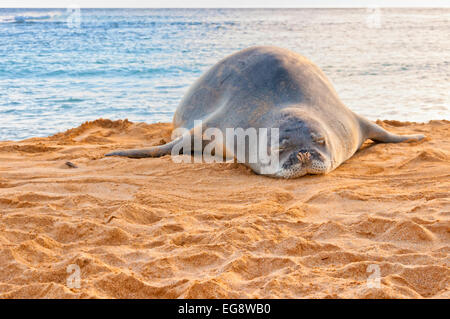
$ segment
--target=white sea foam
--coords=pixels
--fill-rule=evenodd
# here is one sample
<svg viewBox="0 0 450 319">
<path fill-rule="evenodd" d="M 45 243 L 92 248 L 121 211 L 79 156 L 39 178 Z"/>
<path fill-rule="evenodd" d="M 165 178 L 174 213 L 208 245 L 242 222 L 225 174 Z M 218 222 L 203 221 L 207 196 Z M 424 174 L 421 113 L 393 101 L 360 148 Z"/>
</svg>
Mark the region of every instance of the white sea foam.
<svg viewBox="0 0 450 319">
<path fill-rule="evenodd" d="M 54 11 L 44 12 L 46 13 L 41 12 L 37 12 L 29 11 L 27 12 L 20 12 L 19 14 L 7 15 L 0 15 L 0 23 L 24 23 L 29 22 L 50 21 L 56 18 L 65 15 L 61 12 Z"/>
</svg>

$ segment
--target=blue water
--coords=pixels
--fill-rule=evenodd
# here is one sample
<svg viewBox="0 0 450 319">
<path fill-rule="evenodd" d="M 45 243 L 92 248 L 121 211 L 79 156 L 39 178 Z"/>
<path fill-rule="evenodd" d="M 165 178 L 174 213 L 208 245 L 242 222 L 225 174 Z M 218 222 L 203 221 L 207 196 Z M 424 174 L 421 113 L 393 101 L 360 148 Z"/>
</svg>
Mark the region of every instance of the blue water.
<svg viewBox="0 0 450 319">
<path fill-rule="evenodd" d="M 352 110 L 371 119 L 393 119 L 405 121 L 424 121 L 450 118 L 450 9 L 214 9 L 81 9 L 80 20 L 74 20 L 74 14 L 64 9 L 0 9 L 0 140 L 16 140 L 38 136 L 47 136 L 97 118 L 124 119 L 149 122 L 171 121 L 174 110 L 188 87 L 204 71 L 226 55 L 253 45 L 275 45 L 291 49 L 306 56 L 322 68 L 334 84 L 341 98 Z"/>
</svg>

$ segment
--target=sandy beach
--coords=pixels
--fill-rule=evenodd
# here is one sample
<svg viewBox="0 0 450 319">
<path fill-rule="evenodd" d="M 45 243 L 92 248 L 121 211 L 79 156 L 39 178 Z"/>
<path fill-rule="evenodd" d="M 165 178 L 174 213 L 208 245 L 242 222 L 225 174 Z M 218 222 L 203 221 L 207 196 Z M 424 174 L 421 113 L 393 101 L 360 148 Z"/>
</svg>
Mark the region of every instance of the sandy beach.
<svg viewBox="0 0 450 319">
<path fill-rule="evenodd" d="M 428 137 L 419 143 L 378 144 L 368 141 L 360 151 L 336 170 L 325 176 L 308 176 L 292 180 L 281 180 L 256 175 L 241 164 L 175 164 L 169 156 L 145 159 L 105 158 L 104 154 L 112 150 L 162 144 L 170 140 L 171 125 L 166 123 L 149 124 L 124 121 L 98 120 L 47 138 L 32 138 L 18 142 L 0 141 L 0 298 L 450 298 L 450 194 L 450 121 L 441 120 L 423 124 L 391 121 L 377 121 L 386 129 L 400 134 L 421 133 Z M 67 287 L 70 264 L 80 268 L 81 288 Z M 381 278 L 379 287 L 369 287 L 366 282 L 378 267 Z"/>
</svg>

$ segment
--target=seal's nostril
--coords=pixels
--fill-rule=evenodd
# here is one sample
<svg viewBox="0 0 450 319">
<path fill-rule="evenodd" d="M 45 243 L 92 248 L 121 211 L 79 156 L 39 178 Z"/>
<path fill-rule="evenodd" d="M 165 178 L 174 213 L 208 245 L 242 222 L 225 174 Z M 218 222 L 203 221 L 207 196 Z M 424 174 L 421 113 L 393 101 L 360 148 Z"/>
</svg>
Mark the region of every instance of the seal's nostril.
<svg viewBox="0 0 450 319">
<path fill-rule="evenodd" d="M 307 152 L 304 154 L 307 160 L 310 160 L 311 156 L 312 155 L 308 152 Z"/>
<path fill-rule="evenodd" d="M 300 151 L 297 155 L 297 160 L 298 158 L 299 162 L 303 163 L 307 163 L 311 158 L 311 154 L 307 151 Z"/>
</svg>

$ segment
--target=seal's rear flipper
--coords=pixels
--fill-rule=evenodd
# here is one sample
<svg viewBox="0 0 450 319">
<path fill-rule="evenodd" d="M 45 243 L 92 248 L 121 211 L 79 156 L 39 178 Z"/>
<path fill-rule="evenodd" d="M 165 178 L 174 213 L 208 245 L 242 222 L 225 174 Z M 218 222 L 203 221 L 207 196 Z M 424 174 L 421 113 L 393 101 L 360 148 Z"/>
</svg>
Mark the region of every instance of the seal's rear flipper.
<svg viewBox="0 0 450 319">
<path fill-rule="evenodd" d="M 362 126 L 363 132 L 365 132 L 366 138 L 370 139 L 376 142 L 388 143 L 392 143 L 409 142 L 418 141 L 422 140 L 425 136 L 421 134 L 407 135 L 399 135 L 391 133 L 387 131 L 382 127 L 363 118 L 359 116 L 360 125 Z"/>
<path fill-rule="evenodd" d="M 172 149 L 176 144 L 180 142 L 180 139 L 176 139 L 163 145 L 142 149 L 136 149 L 119 151 L 111 152 L 104 155 L 107 156 L 121 156 L 133 158 L 159 157 L 166 155 L 171 153 Z"/>
</svg>

